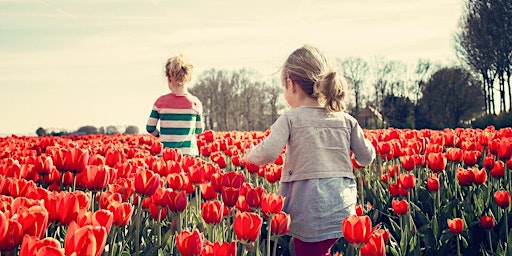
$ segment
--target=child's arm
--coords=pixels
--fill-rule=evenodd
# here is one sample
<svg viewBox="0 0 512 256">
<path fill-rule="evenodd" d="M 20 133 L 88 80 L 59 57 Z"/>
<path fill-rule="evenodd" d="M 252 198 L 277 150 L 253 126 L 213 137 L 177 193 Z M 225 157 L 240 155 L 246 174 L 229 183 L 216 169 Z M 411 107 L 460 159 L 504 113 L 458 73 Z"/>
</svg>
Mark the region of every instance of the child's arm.
<svg viewBox="0 0 512 256">
<path fill-rule="evenodd" d="M 376 155 L 375 148 L 369 140 L 364 137 L 364 133 L 362 129 L 358 123 L 355 123 L 355 125 L 352 129 L 351 136 L 351 143 L 350 147 L 354 155 L 354 159 L 362 166 L 366 166 L 370 164 L 375 159 Z"/>
<path fill-rule="evenodd" d="M 159 114 L 156 106 L 154 105 L 147 122 L 146 129 L 147 132 L 157 137 L 159 136 L 159 131 L 156 127 L 159 119 Z"/>
<path fill-rule="evenodd" d="M 271 131 L 268 137 L 244 155 L 242 161 L 260 166 L 274 161 L 280 154 L 288 141 L 290 134 L 290 130 L 288 122 L 286 115 L 281 115 L 271 127 Z"/>
</svg>

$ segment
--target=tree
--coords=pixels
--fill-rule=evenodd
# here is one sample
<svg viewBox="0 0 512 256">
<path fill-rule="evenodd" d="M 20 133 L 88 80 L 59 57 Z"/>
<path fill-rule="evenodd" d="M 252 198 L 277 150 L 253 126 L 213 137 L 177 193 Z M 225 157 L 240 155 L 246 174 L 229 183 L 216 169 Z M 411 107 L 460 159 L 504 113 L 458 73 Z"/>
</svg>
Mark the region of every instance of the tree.
<svg viewBox="0 0 512 256">
<path fill-rule="evenodd" d="M 438 129 L 449 128 L 454 128 L 460 126 L 462 121 L 469 121 L 477 115 L 482 113 L 484 105 L 484 101 L 482 92 L 479 87 L 479 81 L 475 79 L 468 70 L 458 67 L 446 67 L 435 72 L 425 85 L 422 91 L 422 97 L 419 101 L 417 106 L 415 119 L 417 129 L 428 128 Z"/>
<path fill-rule="evenodd" d="M 349 84 L 354 95 L 355 104 L 353 114 L 356 115 L 358 114 L 360 109 L 363 107 L 362 100 L 364 89 L 363 87 L 368 77 L 369 69 L 369 65 L 366 61 L 361 58 L 350 57 L 339 61 L 343 74 L 349 83 Z"/>
<path fill-rule="evenodd" d="M 41 127 L 39 127 L 36 131 L 36 135 L 40 137 L 42 136 L 46 136 L 46 134 L 47 134 L 45 129 Z"/>
<path fill-rule="evenodd" d="M 266 130 L 276 119 L 281 106 L 277 103 L 281 90 L 276 88 L 273 84 L 266 81 L 255 71 L 244 69 L 230 71 L 210 69 L 200 74 L 197 82 L 189 89 L 191 93 L 200 99 L 203 104 L 203 110 L 206 128 L 219 131 L 238 130 Z"/>
<path fill-rule="evenodd" d="M 508 91 L 508 99 L 509 105 L 508 112 L 512 109 L 511 103 L 512 99 L 510 79 L 512 60 L 512 33 L 509 32 L 512 25 L 512 1 L 508 0 L 467 0 L 465 11 L 465 16 L 461 23 L 460 32 L 456 34 L 456 43 L 455 48 L 459 57 L 474 71 L 480 75 L 483 81 L 482 89 L 485 99 L 485 109 L 488 114 L 496 114 L 495 103 L 495 91 L 498 92 L 499 100 L 499 111 L 506 111 L 506 91 Z M 498 79 L 498 88 L 495 90 L 495 80 Z"/>
<path fill-rule="evenodd" d="M 407 97 L 401 96 L 396 96 L 389 94 L 384 98 L 382 105 L 383 110 L 382 112 L 384 117 L 386 121 L 390 127 L 399 128 L 414 128 L 414 104 Z"/>
<path fill-rule="evenodd" d="M 124 134 L 139 134 L 139 128 L 136 126 L 130 125 L 125 128 Z"/>
<path fill-rule="evenodd" d="M 111 135 L 119 133 L 119 131 L 117 127 L 115 126 L 114 126 L 110 125 L 112 126 L 107 126 L 106 129 L 106 131 L 105 131 L 107 135 Z"/>
<path fill-rule="evenodd" d="M 98 133 L 98 129 L 96 127 L 92 126 L 88 125 L 90 126 L 83 126 L 79 128 L 76 132 L 76 133 L 81 134 L 87 134 L 85 135 L 92 134 L 96 134 Z"/>
</svg>

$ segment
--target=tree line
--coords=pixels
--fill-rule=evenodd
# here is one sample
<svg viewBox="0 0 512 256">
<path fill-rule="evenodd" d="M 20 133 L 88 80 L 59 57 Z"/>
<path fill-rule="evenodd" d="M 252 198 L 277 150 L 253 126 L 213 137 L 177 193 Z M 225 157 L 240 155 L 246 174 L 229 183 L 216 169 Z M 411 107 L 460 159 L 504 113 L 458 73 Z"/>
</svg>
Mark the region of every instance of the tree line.
<svg viewBox="0 0 512 256">
<path fill-rule="evenodd" d="M 99 134 L 103 134 L 112 135 L 120 133 L 127 134 L 139 134 L 139 128 L 133 125 L 123 126 L 116 126 L 112 125 L 104 127 L 97 127 L 90 125 L 85 126 L 80 126 L 77 130 L 73 131 L 69 131 L 61 129 L 39 127 L 36 131 L 36 136 L 53 136 L 76 135 L 82 135 Z"/>
</svg>

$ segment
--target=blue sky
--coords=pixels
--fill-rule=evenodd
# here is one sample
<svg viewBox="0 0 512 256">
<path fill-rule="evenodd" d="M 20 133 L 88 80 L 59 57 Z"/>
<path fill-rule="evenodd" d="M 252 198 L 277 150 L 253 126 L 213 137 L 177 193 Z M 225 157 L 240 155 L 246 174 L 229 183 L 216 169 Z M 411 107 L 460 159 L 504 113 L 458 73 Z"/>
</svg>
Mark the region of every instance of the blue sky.
<svg viewBox="0 0 512 256">
<path fill-rule="evenodd" d="M 463 8 L 463 0 L 312 0 L 252 1 L 220 0 L 216 1 L 100 0 L 79 1 L 59 0 L 0 0 L 0 135 L 19 134 L 33 135 L 38 127 L 75 130 L 81 126 L 136 125 L 143 131 L 154 100 L 160 95 L 168 92 L 163 74 L 163 65 L 168 57 L 181 53 L 187 55 L 196 67 L 195 75 L 210 68 L 230 70 L 244 68 L 256 69 L 265 77 L 270 77 L 278 69 L 289 53 L 304 44 L 316 45 L 333 57 L 341 58 L 351 56 L 370 58 L 376 56 L 413 63 L 422 58 L 443 62 L 454 61 L 453 40 Z"/>
</svg>

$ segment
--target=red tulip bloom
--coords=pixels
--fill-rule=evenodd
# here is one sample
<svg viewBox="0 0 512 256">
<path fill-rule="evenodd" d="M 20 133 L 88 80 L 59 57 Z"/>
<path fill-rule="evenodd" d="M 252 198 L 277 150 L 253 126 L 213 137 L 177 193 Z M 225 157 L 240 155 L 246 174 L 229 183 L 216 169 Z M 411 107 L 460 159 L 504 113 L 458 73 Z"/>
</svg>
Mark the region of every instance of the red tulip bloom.
<svg viewBox="0 0 512 256">
<path fill-rule="evenodd" d="M 509 191 L 501 190 L 494 192 L 494 198 L 498 206 L 504 209 L 505 208 L 507 208 L 510 204 L 511 200 L 511 196 Z"/>
<path fill-rule="evenodd" d="M 237 212 L 233 224 L 233 228 L 236 236 L 239 241 L 244 244 L 256 241 L 260 234 L 263 221 L 261 217 L 258 214 L 250 212 Z"/>
<path fill-rule="evenodd" d="M 183 212 L 186 208 L 188 203 L 187 195 L 185 191 L 171 191 L 169 195 L 170 199 L 169 210 L 170 210 L 177 213 Z"/>
<path fill-rule="evenodd" d="M 212 183 L 211 182 L 207 182 L 207 183 L 200 184 L 200 188 L 202 197 L 204 200 L 212 200 L 217 198 L 218 196 L 218 194 L 213 187 Z"/>
<path fill-rule="evenodd" d="M 51 172 L 52 168 L 54 167 L 52 158 L 49 156 L 38 156 L 35 160 L 34 164 L 35 172 L 42 176 L 48 176 Z"/>
<path fill-rule="evenodd" d="M 435 192 L 439 190 L 440 184 L 439 179 L 438 179 L 436 174 L 435 174 L 431 176 L 427 179 L 427 189 L 431 192 Z"/>
<path fill-rule="evenodd" d="M 99 210 L 94 213 L 82 208 L 77 217 L 77 219 L 76 223 L 81 227 L 89 225 L 96 226 L 101 226 L 105 228 L 108 235 L 108 233 L 109 233 L 113 223 L 113 214 L 110 210 L 102 209 Z"/>
<path fill-rule="evenodd" d="M 475 179 L 475 175 L 474 172 L 470 169 L 466 169 L 459 167 L 456 174 L 458 180 L 460 185 L 463 186 L 467 186 L 472 185 Z"/>
<path fill-rule="evenodd" d="M 490 175 L 495 178 L 503 178 L 505 175 L 505 167 L 504 163 L 500 160 L 499 160 L 495 162 L 493 167 L 490 172 Z"/>
<path fill-rule="evenodd" d="M 92 165 L 88 165 L 83 172 L 77 175 L 77 180 L 81 179 L 80 185 L 84 187 L 89 190 L 98 191 L 105 189 L 107 185 L 110 180 L 111 172 L 108 166 Z"/>
<path fill-rule="evenodd" d="M 72 148 L 64 152 L 64 163 L 63 170 L 71 172 L 75 174 L 81 172 L 86 169 L 85 168 L 88 162 L 89 158 L 89 151 L 87 150 L 82 149 L 78 148 Z"/>
<path fill-rule="evenodd" d="M 475 179 L 474 177 L 474 184 L 479 185 L 481 185 L 485 183 L 487 179 L 487 172 L 485 168 L 479 169 L 475 167 L 471 170 L 474 172 Z"/>
<path fill-rule="evenodd" d="M 271 230 L 272 234 L 274 234 L 280 236 L 286 235 L 288 233 L 290 226 L 291 218 L 290 220 L 290 215 L 285 213 L 286 212 L 280 212 L 272 216 L 271 225 Z"/>
<path fill-rule="evenodd" d="M 362 216 L 364 215 L 363 206 L 359 204 L 355 206 L 355 211 L 357 216 Z"/>
<path fill-rule="evenodd" d="M 388 184 L 388 189 L 392 197 L 400 197 L 400 196 L 404 197 L 408 195 L 408 191 L 404 189 L 400 183 L 399 182 L 397 183 L 392 183 Z"/>
<path fill-rule="evenodd" d="M 7 234 L 9 226 L 9 222 L 10 218 L 7 218 L 5 214 L 4 214 L 2 210 L 0 210 L 0 241 Z"/>
<path fill-rule="evenodd" d="M 512 156 L 512 138 L 501 138 L 498 143 L 497 154 L 500 159 L 510 159 Z"/>
<path fill-rule="evenodd" d="M 179 252 L 184 256 L 197 256 L 201 255 L 201 252 L 204 246 L 205 239 L 204 237 L 204 233 L 198 231 L 198 229 L 194 229 L 192 232 L 187 230 L 182 231 L 180 234 L 176 234 L 176 242 Z"/>
<path fill-rule="evenodd" d="M 282 173 L 282 166 L 280 165 L 270 164 L 272 165 L 267 165 L 266 168 L 262 168 L 262 170 L 265 170 L 264 175 L 265 179 L 270 183 L 275 183 L 279 181 L 281 177 Z"/>
<path fill-rule="evenodd" d="M 235 241 L 228 243 L 229 242 L 218 243 L 220 242 L 211 243 L 210 241 L 206 241 L 205 247 L 203 248 L 201 256 L 236 256 L 237 254 L 236 242 Z"/>
<path fill-rule="evenodd" d="M 480 219 L 480 223 L 483 229 L 491 229 L 495 226 L 496 222 L 496 221 L 493 215 L 482 215 Z"/>
<path fill-rule="evenodd" d="M 23 235 L 25 234 L 39 238 L 42 238 L 48 226 L 48 212 L 43 206 L 36 205 L 29 207 L 18 207 L 16 212 L 19 216 L 17 221 L 22 224 Z"/>
<path fill-rule="evenodd" d="M 235 206 L 238 200 L 239 194 L 240 196 L 240 190 L 239 188 L 229 187 L 223 187 L 221 192 L 221 196 L 222 200 L 227 207 L 231 207 Z"/>
<path fill-rule="evenodd" d="M 241 195 L 239 195 L 236 205 L 235 205 L 237 209 L 244 212 L 248 212 L 252 211 L 251 207 L 249 207 L 245 198 L 245 196 Z"/>
<path fill-rule="evenodd" d="M 413 157 L 411 156 L 401 156 L 400 158 L 400 162 L 403 169 L 407 171 L 409 171 L 413 170 L 415 166 L 415 162 Z"/>
<path fill-rule="evenodd" d="M 106 210 L 107 209 L 113 213 L 113 225 L 120 226 L 126 226 L 129 222 L 133 213 L 134 209 L 133 205 L 129 203 L 122 203 L 117 201 L 113 201 L 107 206 Z"/>
<path fill-rule="evenodd" d="M 399 175 L 399 180 L 398 180 L 403 189 L 407 190 L 408 191 L 414 188 L 415 186 L 415 178 L 414 174 L 410 173 L 403 173 Z"/>
<path fill-rule="evenodd" d="M 245 176 L 244 176 L 243 172 L 237 171 L 233 171 L 235 172 L 227 172 L 223 175 L 222 180 L 222 185 L 225 187 L 229 187 L 240 188 L 245 180 Z"/>
<path fill-rule="evenodd" d="M 6 218 L 6 222 L 3 223 L 5 224 L 0 223 L 0 226 L 5 226 L 1 229 L 7 227 L 7 232 L 4 236 L 0 237 L 0 251 L 11 251 L 13 250 L 20 245 L 21 242 L 24 234 L 23 233 L 23 228 L 21 224 L 16 220 Z M 4 214 L 0 212 L 0 216 Z M 3 218 L 1 217 L 0 217 L 1 220 Z"/>
<path fill-rule="evenodd" d="M 284 202 L 285 198 L 283 196 L 272 193 L 268 193 L 263 195 L 261 203 L 262 212 L 266 214 L 267 215 L 271 215 L 276 214 L 282 211 L 284 206 Z"/>
<path fill-rule="evenodd" d="M 244 164 L 246 168 L 249 173 L 254 174 L 259 172 L 260 167 L 254 164 L 250 163 L 244 163 Z"/>
<path fill-rule="evenodd" d="M 453 219 L 447 219 L 447 223 L 450 230 L 453 234 L 460 234 L 463 232 L 464 228 L 464 223 L 462 219 L 460 218 L 455 218 Z"/>
<path fill-rule="evenodd" d="M 52 237 L 48 237 L 41 240 L 38 238 L 29 235 L 25 235 L 22 240 L 21 247 L 19 252 L 19 256 L 64 256 L 64 250 L 65 249 L 61 248 L 60 242 Z"/>
<path fill-rule="evenodd" d="M 143 169 L 139 169 L 141 170 L 138 170 L 135 176 L 134 182 L 135 192 L 142 195 L 149 196 L 153 195 L 156 191 L 160 185 L 160 176 L 152 171 Z"/>
<path fill-rule="evenodd" d="M 459 148 L 455 148 L 451 147 L 446 149 L 446 153 L 445 154 L 448 161 L 455 162 L 461 162 L 463 158 L 463 150 Z"/>
<path fill-rule="evenodd" d="M 361 252 L 360 250 L 362 256 L 385 256 L 386 254 L 385 244 L 383 236 L 375 233 L 373 233 L 370 237 L 369 241 L 362 247 L 361 248 Z"/>
<path fill-rule="evenodd" d="M 476 165 L 481 154 L 482 153 L 480 151 L 472 150 L 469 151 L 464 151 L 463 155 L 463 159 L 466 166 L 472 166 Z"/>
<path fill-rule="evenodd" d="M 352 215 L 345 218 L 342 222 L 342 230 L 343 236 L 348 243 L 352 246 L 356 248 L 360 248 L 369 241 L 371 235 L 372 227 L 371 219 L 367 216 L 360 216 Z"/>
<path fill-rule="evenodd" d="M 97 256 L 101 255 L 105 247 L 106 242 L 107 238 L 107 232 L 105 227 L 88 225 L 81 227 L 75 222 L 73 220 L 69 225 L 66 233 L 64 245 L 66 255 L 87 256 L 91 255 L 93 256 Z"/>
<path fill-rule="evenodd" d="M 155 155 L 157 155 L 161 153 L 163 148 L 163 144 L 159 141 L 156 141 L 155 139 L 151 145 L 150 150 L 150 154 Z"/>
<path fill-rule="evenodd" d="M 485 169 L 489 170 L 493 169 L 494 165 L 496 160 L 494 155 L 492 154 L 488 154 L 484 159 L 483 164 Z"/>
<path fill-rule="evenodd" d="M 511 158 L 506 161 L 506 165 L 509 170 L 512 170 L 512 158 Z"/>
<path fill-rule="evenodd" d="M 399 200 L 393 199 L 392 202 L 392 207 L 395 213 L 400 216 L 407 214 L 409 207 L 409 203 L 405 200 Z"/>
<path fill-rule="evenodd" d="M 201 211 L 201 215 L 204 221 L 208 224 L 218 224 L 222 221 L 223 217 L 224 204 L 221 201 L 215 200 L 211 201 L 208 201 L 202 204 Z"/>
<path fill-rule="evenodd" d="M 183 156 L 182 152 L 179 149 L 175 148 L 164 148 L 162 154 L 162 158 L 166 161 L 167 161 L 171 160 L 180 163 L 183 157 Z"/>
<path fill-rule="evenodd" d="M 429 152 L 427 162 L 428 160 L 428 167 L 434 172 L 441 172 L 445 169 L 447 162 L 447 158 L 441 152 L 439 153 L 430 153 Z"/>
<path fill-rule="evenodd" d="M 261 202 L 262 198 L 266 193 L 266 191 L 264 187 L 259 186 L 255 188 L 251 188 L 247 190 L 246 197 L 247 204 L 253 209 L 261 208 Z"/>
</svg>

